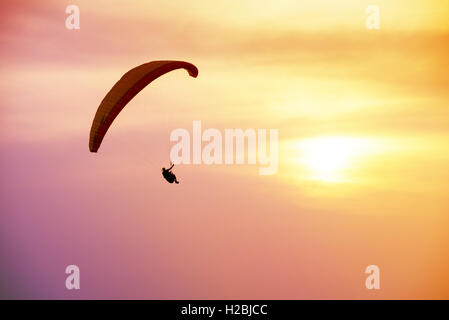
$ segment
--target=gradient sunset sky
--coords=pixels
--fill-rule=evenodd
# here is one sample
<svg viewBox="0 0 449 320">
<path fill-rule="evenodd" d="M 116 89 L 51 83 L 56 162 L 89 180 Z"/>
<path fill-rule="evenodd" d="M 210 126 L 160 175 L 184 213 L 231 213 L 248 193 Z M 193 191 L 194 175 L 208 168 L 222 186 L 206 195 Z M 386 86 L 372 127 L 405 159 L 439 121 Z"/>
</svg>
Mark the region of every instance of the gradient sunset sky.
<svg viewBox="0 0 449 320">
<path fill-rule="evenodd" d="M 0 298 L 273 299 L 384 299 L 449 298 L 449 89 L 449 5 L 439 1 L 330 1 L 110 1 L 16 1 L 0 3 Z M 174 168 L 181 184 L 169 185 L 161 177 L 160 168 L 169 164 L 170 132 L 178 127 L 192 131 L 192 120 L 201 120 L 204 128 L 271 128 L 279 130 L 280 162 L 277 175 L 259 176 L 258 166 L 181 165 Z M 116 119 L 97 154 L 88 152 L 89 131 L 95 111 L 105 94 L 128 69 L 152 60 L 186 60 L 198 66 L 199 76 L 193 80 L 182 69 L 165 75 L 139 93 Z M 81 291 L 68 291 L 65 287 L 65 266 L 74 264 L 81 268 Z M 365 267 L 378 264 L 381 274 L 381 290 L 365 289 Z M 80 7 L 80 30 L 65 29 L 66 7 L 72 3 Z M 367 5 L 380 7 L 380 30 L 368 30 L 365 25 Z"/>
</svg>

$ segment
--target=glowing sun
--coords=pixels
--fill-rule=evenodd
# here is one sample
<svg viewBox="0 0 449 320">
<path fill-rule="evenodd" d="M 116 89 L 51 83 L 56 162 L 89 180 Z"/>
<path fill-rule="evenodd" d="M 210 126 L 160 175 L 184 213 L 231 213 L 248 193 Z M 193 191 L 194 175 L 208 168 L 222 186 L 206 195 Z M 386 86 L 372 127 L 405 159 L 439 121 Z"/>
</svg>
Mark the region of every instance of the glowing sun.
<svg viewBox="0 0 449 320">
<path fill-rule="evenodd" d="M 294 142 L 295 156 L 295 162 L 302 167 L 302 173 L 307 175 L 307 179 L 336 183 L 351 180 L 347 172 L 356 166 L 356 161 L 360 155 L 365 154 L 367 150 L 372 148 L 372 142 L 367 139 L 353 137 L 335 136 L 330 137 L 321 137 L 304 139 Z"/>
</svg>

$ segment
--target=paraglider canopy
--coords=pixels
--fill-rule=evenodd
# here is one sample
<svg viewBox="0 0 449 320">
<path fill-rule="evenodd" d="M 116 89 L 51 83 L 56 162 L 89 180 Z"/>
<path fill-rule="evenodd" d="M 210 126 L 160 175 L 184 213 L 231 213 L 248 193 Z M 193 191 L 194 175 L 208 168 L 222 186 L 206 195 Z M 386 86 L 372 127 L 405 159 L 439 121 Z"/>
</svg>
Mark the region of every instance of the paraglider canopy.
<svg viewBox="0 0 449 320">
<path fill-rule="evenodd" d="M 197 77 L 198 73 L 198 69 L 193 64 L 182 61 L 153 61 L 141 65 L 130 70 L 122 76 L 120 80 L 116 83 L 106 95 L 100 104 L 96 112 L 91 128 L 90 133 L 89 148 L 91 152 L 97 152 L 107 131 L 116 117 L 132 98 L 136 95 L 151 82 L 161 76 L 171 71 L 183 68 L 193 77 Z"/>
</svg>

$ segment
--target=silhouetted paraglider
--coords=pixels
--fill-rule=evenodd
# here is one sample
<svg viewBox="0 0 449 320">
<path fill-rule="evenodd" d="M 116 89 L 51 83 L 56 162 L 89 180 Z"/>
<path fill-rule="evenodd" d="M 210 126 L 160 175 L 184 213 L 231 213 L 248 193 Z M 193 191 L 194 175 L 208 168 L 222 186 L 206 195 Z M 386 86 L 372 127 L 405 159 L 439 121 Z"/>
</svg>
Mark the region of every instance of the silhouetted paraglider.
<svg viewBox="0 0 449 320">
<path fill-rule="evenodd" d="M 176 182 L 174 183 L 179 184 L 179 181 L 177 181 L 176 175 L 172 172 L 171 171 L 174 166 L 174 164 L 171 164 L 171 167 L 168 169 L 162 168 L 162 174 L 165 179 L 170 183 Z"/>
<path fill-rule="evenodd" d="M 185 69 L 193 77 L 197 77 L 198 73 L 198 69 L 193 64 L 182 61 L 154 61 L 140 65 L 130 70 L 122 76 L 120 80 L 113 86 L 103 99 L 96 112 L 90 131 L 89 148 L 91 152 L 97 152 L 101 144 L 106 133 L 114 120 L 125 106 L 143 89 L 150 83 L 161 76 L 176 69 Z M 168 169 L 162 169 L 164 178 L 171 183 L 180 183 L 176 180 L 176 176 L 170 171 L 173 167 L 173 165 Z"/>
</svg>

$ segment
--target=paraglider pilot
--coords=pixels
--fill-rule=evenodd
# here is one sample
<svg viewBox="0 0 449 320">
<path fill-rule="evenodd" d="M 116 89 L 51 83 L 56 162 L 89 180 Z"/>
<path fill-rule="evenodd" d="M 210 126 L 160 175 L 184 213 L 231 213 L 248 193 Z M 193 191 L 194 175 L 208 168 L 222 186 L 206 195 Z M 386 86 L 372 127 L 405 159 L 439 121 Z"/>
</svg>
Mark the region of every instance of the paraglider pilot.
<svg viewBox="0 0 449 320">
<path fill-rule="evenodd" d="M 171 171 L 174 166 L 174 164 L 171 164 L 171 167 L 168 169 L 162 168 L 162 174 L 165 179 L 170 183 L 176 182 L 174 183 L 179 184 L 179 180 L 178 182 L 177 179 L 174 173 L 172 172 Z"/>
</svg>

